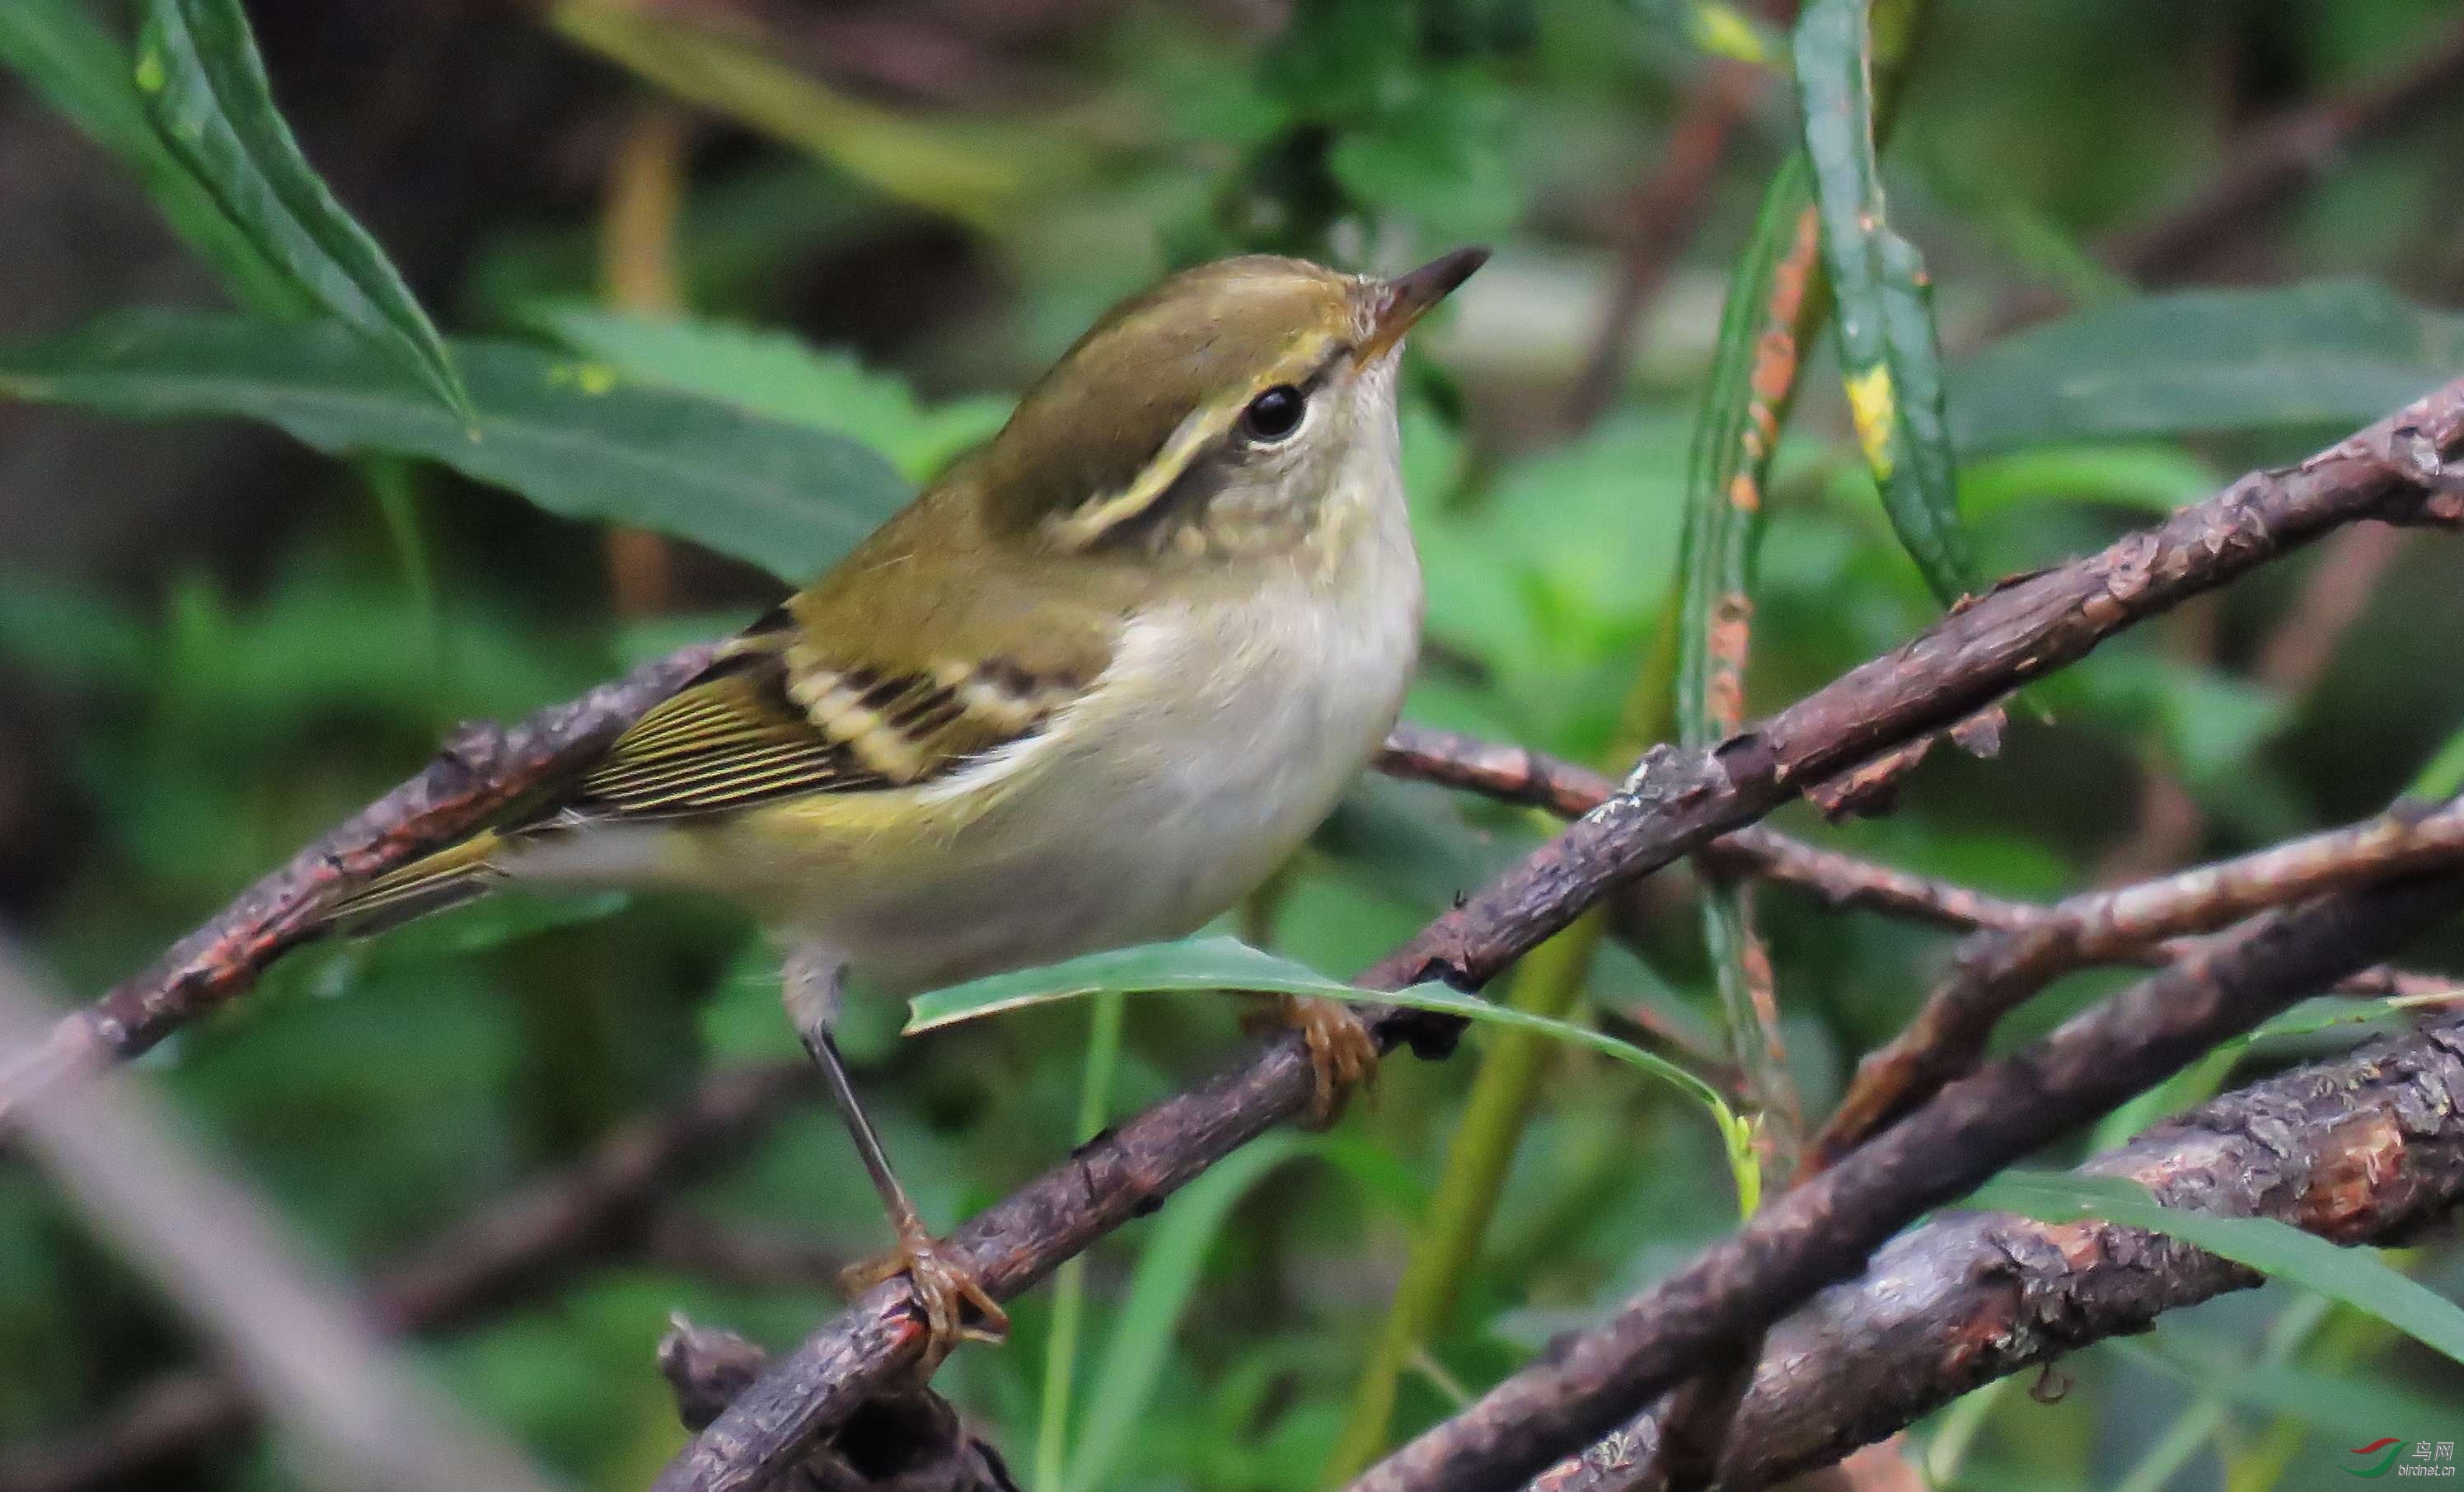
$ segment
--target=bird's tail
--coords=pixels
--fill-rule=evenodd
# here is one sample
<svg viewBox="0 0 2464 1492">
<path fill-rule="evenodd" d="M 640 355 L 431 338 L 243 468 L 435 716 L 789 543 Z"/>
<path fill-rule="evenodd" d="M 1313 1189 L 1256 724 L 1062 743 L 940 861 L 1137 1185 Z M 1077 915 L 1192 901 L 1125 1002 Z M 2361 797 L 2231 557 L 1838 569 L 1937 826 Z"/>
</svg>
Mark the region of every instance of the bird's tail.
<svg viewBox="0 0 2464 1492">
<path fill-rule="evenodd" d="M 497 830 L 489 830 L 383 875 L 343 896 L 325 913 L 324 927 L 348 936 L 367 936 L 480 896 L 506 876 L 490 858 L 506 847 L 506 836 Z"/>
</svg>

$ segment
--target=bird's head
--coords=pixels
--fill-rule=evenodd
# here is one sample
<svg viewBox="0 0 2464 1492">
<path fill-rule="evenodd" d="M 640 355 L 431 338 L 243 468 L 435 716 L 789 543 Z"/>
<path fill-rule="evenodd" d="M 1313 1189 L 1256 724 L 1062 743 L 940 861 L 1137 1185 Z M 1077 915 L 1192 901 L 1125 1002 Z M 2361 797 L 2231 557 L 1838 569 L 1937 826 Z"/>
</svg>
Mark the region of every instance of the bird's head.
<svg viewBox="0 0 2464 1492">
<path fill-rule="evenodd" d="M 1296 258 L 1246 255 L 1183 271 L 1109 311 L 1027 393 L 983 457 L 982 477 L 1003 527 L 1062 552 L 1198 556 L 1286 544 L 1310 527 L 1327 498 L 1373 480 L 1396 491 L 1395 367 L 1403 334 L 1485 262 L 1488 251 L 1471 247 L 1393 278 L 1348 275 Z"/>
</svg>

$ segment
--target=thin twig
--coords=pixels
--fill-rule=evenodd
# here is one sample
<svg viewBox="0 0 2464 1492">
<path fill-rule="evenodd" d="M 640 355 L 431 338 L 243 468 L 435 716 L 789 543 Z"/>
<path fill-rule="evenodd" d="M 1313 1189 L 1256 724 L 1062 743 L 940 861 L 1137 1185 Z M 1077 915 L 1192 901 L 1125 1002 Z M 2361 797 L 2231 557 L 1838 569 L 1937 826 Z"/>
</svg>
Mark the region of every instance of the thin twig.
<svg viewBox="0 0 2464 1492">
<path fill-rule="evenodd" d="M 2061 907 L 2005 898 L 1819 847 L 1767 828 L 1751 827 L 1724 835 L 1697 856 L 1731 875 L 1763 880 L 1809 894 L 1832 908 L 1867 910 L 1949 929 L 2021 934 L 2035 932 L 2063 915 Z M 1375 764 L 1386 774 L 1465 791 L 1576 818 L 1615 795 L 1615 786 L 1602 774 L 1538 751 L 1403 723 L 1389 737 Z M 2432 999 L 2464 988 L 2444 976 L 2383 968 L 2365 969 L 2337 982 L 2338 991 L 2365 998 L 2398 996 Z M 2187 950 L 2161 941 L 2107 946 L 2099 956 L 2105 962 L 2158 965 Z M 2173 877 L 2101 894 L 2109 901 L 2167 897 Z M 2278 901 L 2299 899 L 2289 891 Z"/>
<path fill-rule="evenodd" d="M 2028 926 L 2044 908 L 1875 863 L 1764 828 L 1748 826 L 1724 835 L 1698 852 L 1698 857 L 1731 875 L 1771 880 L 1812 895 L 1834 909 L 1863 909 L 1953 929 Z M 1581 766 L 1521 746 L 1490 742 L 1404 722 L 1395 726 L 1374 765 L 1387 775 L 1471 791 L 1499 801 L 1536 808 L 1569 819 L 1583 817 L 1617 793 L 1611 778 Z"/>
<path fill-rule="evenodd" d="M 2342 973 L 2389 951 L 2464 905 L 2464 875 L 2349 891 L 2265 916 L 2086 1013 L 2033 1047 L 1948 1086 L 1926 1106 L 1826 1171 L 1771 1202 L 1747 1225 L 1626 1304 L 1601 1325 L 1558 1341 L 1545 1357 L 1507 1378 L 1461 1414 L 1427 1432 L 1352 1484 L 1353 1492 L 1463 1492 L 1517 1483 L 1608 1435 L 1691 1376 L 1726 1345 L 1763 1330 L 1827 1285 L 1859 1273 L 1873 1249 L 1926 1209 L 1953 1201 L 2008 1165 L 2115 1105 Z"/>
<path fill-rule="evenodd" d="M 2450 455 L 2464 443 L 2464 381 L 2458 381 L 2289 471 L 2252 475 L 2222 495 L 2083 559 L 2003 584 L 1912 641 L 1710 750 L 1689 753 L 1664 746 L 1646 754 L 1630 786 L 1371 969 L 1363 982 L 1387 989 L 1432 977 L 1475 990 L 1616 885 L 1657 869 L 1760 817 L 1801 790 L 1925 733 L 1947 729 L 2024 684 L 2081 657 L 2108 636 L 2346 523 L 2374 518 L 2410 521 L 2427 509 Z M 1273 1040 L 1199 1088 L 1163 1102 L 960 1227 L 948 1252 L 998 1297 L 1012 1296 L 1268 1127 L 1306 1109 L 1315 1086 L 1302 1043 L 1294 1036 Z M 885 1282 L 784 1355 L 660 1476 L 658 1492 L 745 1492 L 801 1457 L 858 1404 L 911 1373 L 922 1351 L 922 1327 L 904 1284 Z M 1391 1013 L 1375 1023 L 1381 1043 L 1444 1051 L 1460 1027 L 1420 1013 Z M 1835 1192 L 1820 1181 L 1777 1203 Z M 1752 1299 L 1735 1317 L 1792 1303 Z"/>
<path fill-rule="evenodd" d="M 968 1432 L 957 1411 L 937 1393 L 922 1389 L 872 1401 L 795 1469 L 787 1483 L 793 1492 L 1020 1492 L 1001 1456 L 990 1443 Z M 680 1418 L 689 1430 L 702 1429 L 766 1367 L 767 1355 L 758 1346 L 732 1333 L 701 1327 L 678 1316 L 657 1348 L 658 1364 L 676 1396 Z"/>
<path fill-rule="evenodd" d="M 336 895 L 453 839 L 595 757 L 647 709 L 707 666 L 711 647 L 697 644 L 643 666 L 625 678 L 510 727 L 485 724 L 465 726 L 427 768 L 249 888 L 214 918 L 173 946 L 156 964 L 59 1023 L 39 1050 L 12 1057 L 0 1070 L 0 1121 L 5 1121 L 24 1096 L 72 1074 L 139 1055 L 169 1034 L 246 991 L 275 959 L 312 936 Z"/>
<path fill-rule="evenodd" d="M 1806 1152 L 1809 1170 L 1828 1166 L 1976 1064 L 2000 1019 L 2071 969 L 2140 957 L 2167 940 L 2217 930 L 2261 911 L 2333 890 L 2367 885 L 2392 877 L 2454 866 L 2464 859 L 2464 798 L 2434 809 L 2403 805 L 2373 819 L 2123 888 L 2064 900 L 2024 931 L 1980 933 L 1961 947 L 1951 973 L 1897 1038 L 1865 1058 L 1840 1105 Z"/>
<path fill-rule="evenodd" d="M 2048 1362 L 2098 1340 L 2143 1330 L 2160 1314 L 2260 1282 L 2255 1274 L 2163 1237 L 2097 1221 L 2052 1225 L 1987 1212 L 1942 1216 L 1883 1245 L 1858 1278 L 1821 1292 L 1771 1328 L 1716 1476 L 1724 1492 L 1752 1492 L 1886 1435 L 1981 1385 Z M 2453 1021 L 2342 1058 L 2295 1070 L 2209 1102 L 2081 1167 L 2087 1174 L 2135 1178 L 2167 1204 L 2225 1214 L 2273 1217 L 2343 1243 L 2397 1243 L 2464 1203 L 2464 1022 Z M 1634 1492 L 1653 1486 L 1657 1415 L 1646 1415 L 1534 1480 L 1531 1492 Z"/>
</svg>

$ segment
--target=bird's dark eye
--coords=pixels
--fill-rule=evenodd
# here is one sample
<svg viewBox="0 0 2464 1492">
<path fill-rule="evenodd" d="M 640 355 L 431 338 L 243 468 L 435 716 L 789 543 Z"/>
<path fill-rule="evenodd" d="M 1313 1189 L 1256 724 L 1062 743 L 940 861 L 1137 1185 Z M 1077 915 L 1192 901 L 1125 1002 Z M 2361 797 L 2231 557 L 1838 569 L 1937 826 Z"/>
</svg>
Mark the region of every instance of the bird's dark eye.
<svg viewBox="0 0 2464 1492">
<path fill-rule="evenodd" d="M 1278 441 L 1291 434 L 1301 423 L 1306 408 L 1305 397 L 1299 390 L 1287 385 L 1280 385 L 1268 389 L 1255 397 L 1244 411 L 1242 421 L 1244 432 L 1252 438 L 1263 441 Z"/>
</svg>

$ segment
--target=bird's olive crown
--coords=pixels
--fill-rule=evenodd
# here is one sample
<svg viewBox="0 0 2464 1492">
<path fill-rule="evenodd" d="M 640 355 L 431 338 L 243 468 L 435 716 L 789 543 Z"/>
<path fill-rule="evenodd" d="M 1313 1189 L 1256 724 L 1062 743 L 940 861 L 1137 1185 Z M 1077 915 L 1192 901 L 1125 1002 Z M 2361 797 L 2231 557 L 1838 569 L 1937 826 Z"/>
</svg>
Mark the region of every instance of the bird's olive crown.
<svg viewBox="0 0 2464 1492">
<path fill-rule="evenodd" d="M 1214 457 L 1278 443 L 1303 426 L 1309 399 L 1375 331 L 1388 287 L 1298 259 L 1252 255 L 1210 263 L 1177 275 L 1111 309 L 1028 391 L 983 457 L 981 475 L 1001 521 L 1020 529 L 1036 529 L 1070 547 L 1095 547 L 1140 530 L 1175 484 L 1199 479 Z"/>
</svg>

